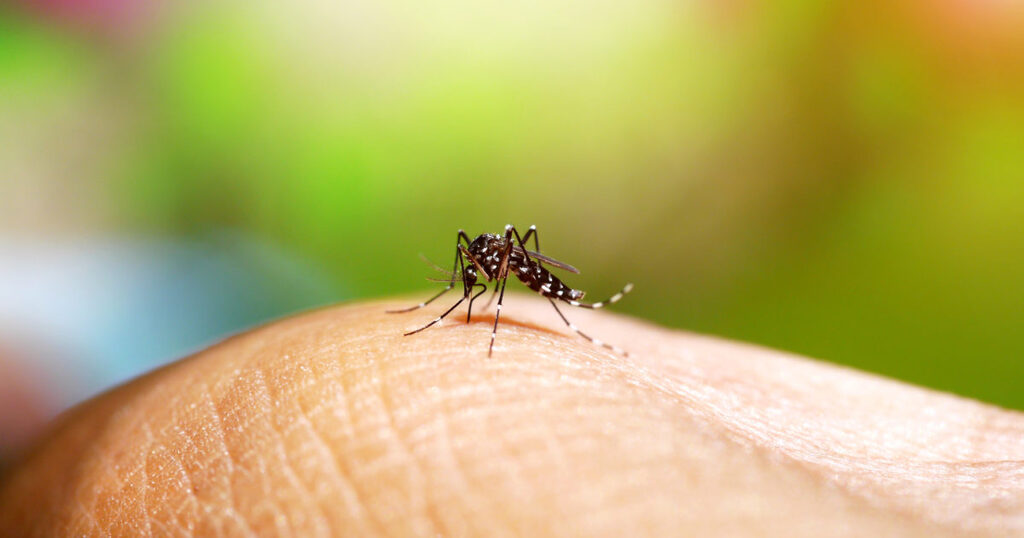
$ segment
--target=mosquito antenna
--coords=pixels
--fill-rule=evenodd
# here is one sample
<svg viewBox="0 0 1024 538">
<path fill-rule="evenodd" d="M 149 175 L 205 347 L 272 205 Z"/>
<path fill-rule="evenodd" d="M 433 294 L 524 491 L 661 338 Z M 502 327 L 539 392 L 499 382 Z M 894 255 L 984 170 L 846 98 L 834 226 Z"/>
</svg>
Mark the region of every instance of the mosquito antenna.
<svg viewBox="0 0 1024 538">
<path fill-rule="evenodd" d="M 427 258 L 424 254 L 420 253 L 419 255 L 420 259 L 429 265 L 435 270 L 441 273 L 446 275 L 450 278 L 453 273 L 439 266 Z M 443 282 L 447 282 L 447 280 L 443 280 Z"/>
</svg>

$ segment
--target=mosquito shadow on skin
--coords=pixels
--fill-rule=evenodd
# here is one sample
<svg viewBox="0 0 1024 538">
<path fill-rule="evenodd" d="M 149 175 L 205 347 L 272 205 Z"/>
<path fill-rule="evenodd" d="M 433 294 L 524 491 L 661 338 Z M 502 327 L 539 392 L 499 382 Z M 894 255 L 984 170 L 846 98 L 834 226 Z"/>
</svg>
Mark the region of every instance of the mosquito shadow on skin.
<svg viewBox="0 0 1024 538">
<path fill-rule="evenodd" d="M 548 327 L 533 323 L 522 321 L 504 316 L 500 319 L 499 327 L 507 325 L 512 325 L 523 328 L 542 332 L 553 335 L 564 335 L 564 333 L 554 330 Z M 481 323 L 486 323 L 489 328 L 494 326 L 494 315 L 481 314 L 479 315 L 473 315 L 470 319 L 470 324 Z M 459 324 L 466 325 L 464 317 Z M 453 324 L 448 326 L 455 326 Z"/>
</svg>

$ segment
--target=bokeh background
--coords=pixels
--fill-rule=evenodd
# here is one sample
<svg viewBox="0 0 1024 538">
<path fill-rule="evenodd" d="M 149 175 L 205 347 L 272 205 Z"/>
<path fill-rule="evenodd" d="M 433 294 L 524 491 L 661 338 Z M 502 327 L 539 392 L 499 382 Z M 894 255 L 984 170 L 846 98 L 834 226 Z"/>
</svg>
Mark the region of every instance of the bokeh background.
<svg viewBox="0 0 1024 538">
<path fill-rule="evenodd" d="M 403 293 L 429 294 L 431 270 L 416 254 L 449 264 L 456 230 L 499 232 L 506 223 L 539 226 L 544 252 L 583 269 L 568 282 L 603 297 L 631 280 L 637 288 L 616 310 L 665 325 L 760 343 L 1024 410 L 1024 4 L 1009 0 L 928 0 L 805 2 L 786 0 L 671 1 L 409 2 L 36 0 L 0 6 L 0 405 L 2 448 L 18 444 L 47 417 L 105 388 L 254 324 L 316 305 Z"/>
</svg>

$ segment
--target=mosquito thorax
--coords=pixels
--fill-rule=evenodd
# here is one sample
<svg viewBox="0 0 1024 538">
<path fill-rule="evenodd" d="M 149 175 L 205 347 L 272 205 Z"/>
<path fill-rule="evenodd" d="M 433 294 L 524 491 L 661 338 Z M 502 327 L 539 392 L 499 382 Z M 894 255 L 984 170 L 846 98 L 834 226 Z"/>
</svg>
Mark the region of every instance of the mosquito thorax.
<svg viewBox="0 0 1024 538">
<path fill-rule="evenodd" d="M 490 254 L 498 252 L 505 247 L 503 238 L 494 234 L 481 234 L 469 245 L 468 250 L 475 256 L 481 256 L 485 257 Z"/>
</svg>

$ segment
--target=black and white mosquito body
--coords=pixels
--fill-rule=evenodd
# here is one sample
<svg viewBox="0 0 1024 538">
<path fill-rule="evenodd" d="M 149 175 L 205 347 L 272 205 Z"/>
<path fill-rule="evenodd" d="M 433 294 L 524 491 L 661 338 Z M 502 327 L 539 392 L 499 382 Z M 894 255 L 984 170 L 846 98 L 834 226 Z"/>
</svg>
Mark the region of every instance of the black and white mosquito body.
<svg viewBox="0 0 1024 538">
<path fill-rule="evenodd" d="M 424 330 L 441 321 L 465 301 L 469 301 L 466 319 L 469 324 L 474 301 L 487 290 L 486 284 L 477 281 L 482 278 L 488 282 L 495 282 L 491 302 L 498 295 L 497 309 L 488 350 L 489 358 L 492 353 L 502 306 L 504 293 L 509 275 L 514 275 L 530 289 L 547 298 L 565 324 L 573 331 L 594 344 L 604 347 L 622 355 L 628 355 L 624 350 L 585 334 L 566 318 L 555 302 L 560 301 L 576 307 L 597 309 L 616 302 L 632 289 L 632 284 L 627 284 L 622 290 L 606 300 L 593 303 L 582 302 L 585 292 L 567 286 L 544 265 L 578 274 L 578 270 L 572 266 L 540 254 L 538 235 L 535 226 L 531 226 L 522 237 L 512 225 L 506 225 L 504 235 L 482 234 L 471 240 L 463 230 L 458 231 L 454 265 L 448 279 L 446 288 L 426 301 L 410 308 L 388 312 L 393 313 L 410 312 L 426 306 L 454 287 L 460 279 L 463 285 L 463 296 L 440 316 L 421 328 L 405 333 L 406 337 Z M 534 242 L 534 250 L 528 250 L 525 245 L 532 238 Z"/>
</svg>

